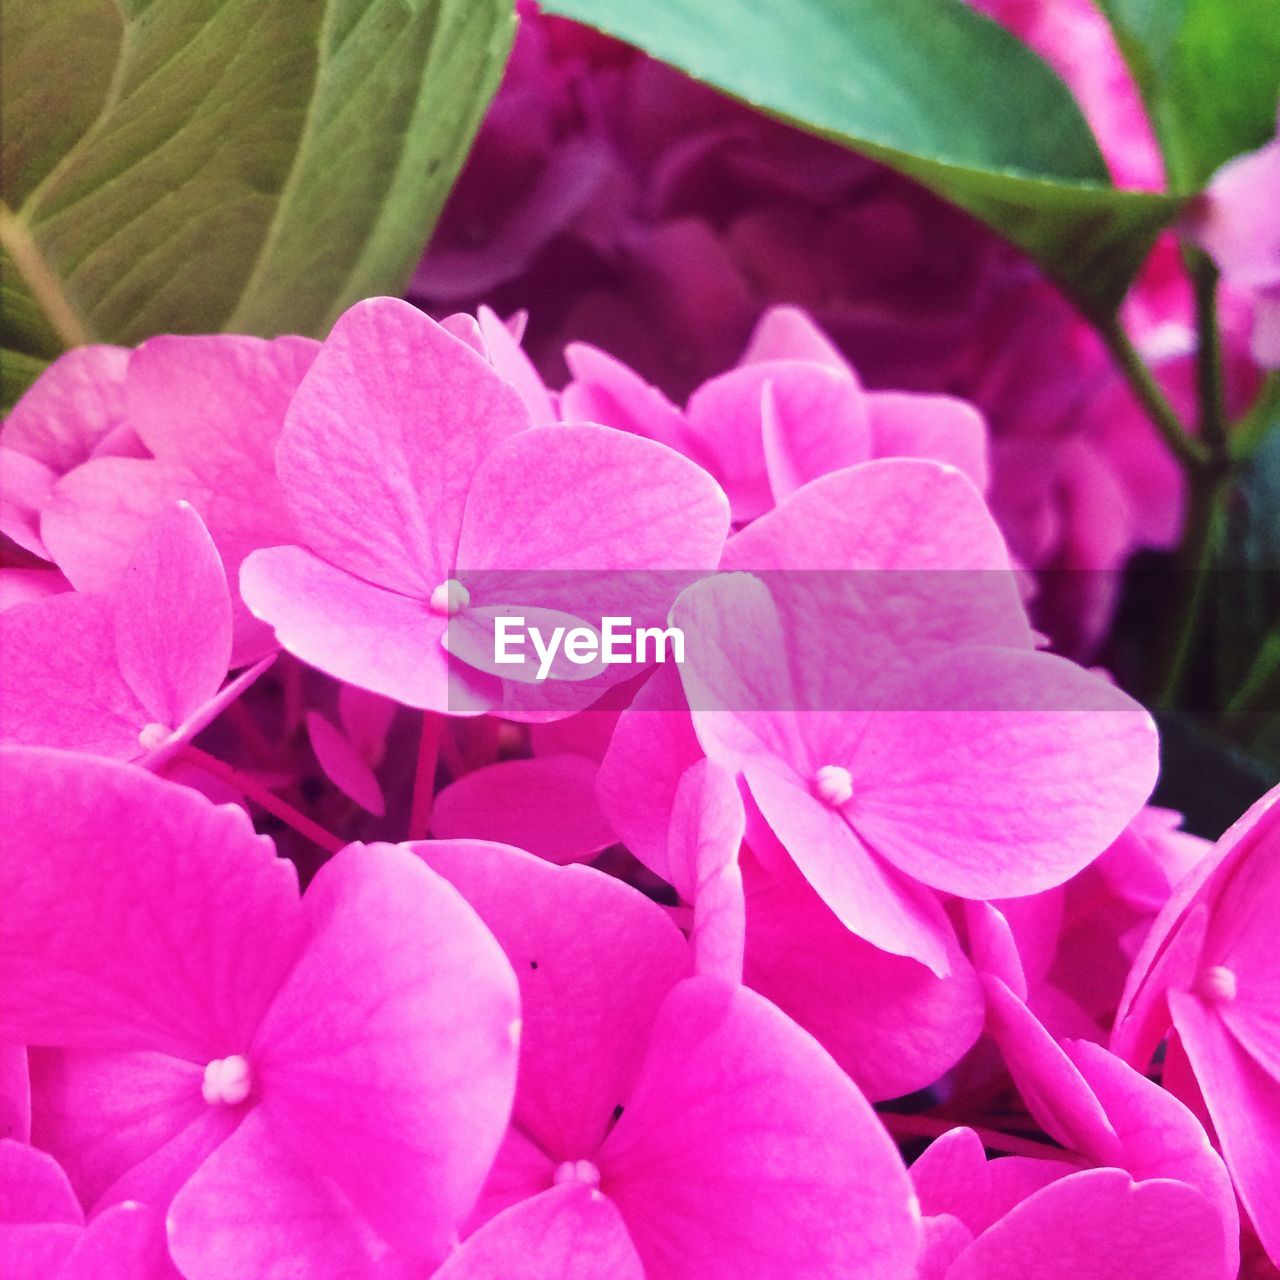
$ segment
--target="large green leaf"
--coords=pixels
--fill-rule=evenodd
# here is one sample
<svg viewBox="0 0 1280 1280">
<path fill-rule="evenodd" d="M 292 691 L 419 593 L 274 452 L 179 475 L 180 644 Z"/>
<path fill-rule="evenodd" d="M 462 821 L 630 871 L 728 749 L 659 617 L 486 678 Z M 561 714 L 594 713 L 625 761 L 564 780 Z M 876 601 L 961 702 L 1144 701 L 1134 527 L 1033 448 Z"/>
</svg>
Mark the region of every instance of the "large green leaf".
<svg viewBox="0 0 1280 1280">
<path fill-rule="evenodd" d="M 100 338 L 130 344 L 158 331 L 323 332 L 342 307 L 371 292 L 399 291 L 430 230 L 498 80 L 514 29 L 512 0 L 21 0 L 3 6 L 4 155 L 1 164 L 5 347 L 35 356 L 53 356 L 62 346 Z"/>
<path fill-rule="evenodd" d="M 1043 62 L 1004 30 L 955 0 L 588 0 L 548 0 L 544 8 L 598 27 L 753 105 L 890 164 L 978 216 L 1039 260 L 1088 311 L 1101 318 L 1112 311 L 1136 273 L 1155 235 L 1178 212 L 1177 200 L 1113 189 L 1098 147 L 1069 91 Z"/>
<path fill-rule="evenodd" d="M 1236 154 L 1257 148 L 1276 132 L 1277 91 L 1280 87 L 1280 8 L 1275 0 L 1101 0 L 1142 91 L 1164 150 L 1173 185 L 1187 193 L 1202 187 L 1217 167 Z"/>
</svg>

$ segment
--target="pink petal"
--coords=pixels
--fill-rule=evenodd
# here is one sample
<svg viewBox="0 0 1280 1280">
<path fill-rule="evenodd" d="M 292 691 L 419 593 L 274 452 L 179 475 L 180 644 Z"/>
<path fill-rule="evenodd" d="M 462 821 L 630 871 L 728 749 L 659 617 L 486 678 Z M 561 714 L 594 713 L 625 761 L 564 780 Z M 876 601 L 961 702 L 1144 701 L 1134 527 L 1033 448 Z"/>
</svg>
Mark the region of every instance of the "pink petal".
<svg viewBox="0 0 1280 1280">
<path fill-rule="evenodd" d="M 648 384 L 628 367 L 605 352 L 583 343 L 571 343 L 565 348 L 564 357 L 573 378 L 561 395 L 561 413 L 565 421 L 598 423 L 656 441 L 694 457 L 692 439 L 679 410 L 656 388 Z"/>
<path fill-rule="evenodd" d="M 975 1240 L 947 1272 L 947 1280 L 1019 1280 L 1033 1274 L 1039 1280 L 1165 1280 L 1172 1275 L 1195 1276 L 1215 1280 L 1222 1276 L 1220 1227 L 1211 1207 L 1197 1191 L 1180 1183 L 1158 1180 L 1136 1184 L 1121 1170 L 1097 1169 L 1073 1174 L 1032 1195 Z"/>
<path fill-rule="evenodd" d="M 435 587 L 452 576 L 467 489 L 485 454 L 531 421 L 517 391 L 474 351 L 409 304 L 387 297 L 358 302 L 339 319 L 290 405 L 277 453 L 278 474 L 302 540 L 315 554 L 377 586 L 426 600 Z"/>
<path fill-rule="evenodd" d="M 159 515 L 180 500 L 206 510 L 211 494 L 180 465 L 128 457 L 104 457 L 91 460 L 65 476 L 55 486 L 40 516 L 41 537 L 54 561 L 78 590 L 108 593 L 116 588 L 140 540 Z"/>
<path fill-rule="evenodd" d="M 385 812 L 385 802 L 380 785 L 375 774 L 347 737 L 317 711 L 307 711 L 305 720 L 309 740 L 324 773 L 342 792 L 370 813 L 381 817 Z"/>
<path fill-rule="evenodd" d="M 230 663 L 232 640 L 231 602 L 221 560 L 200 517 L 190 505 L 181 502 L 160 517 L 140 543 L 113 597 L 117 656 L 122 674 L 154 720 L 171 730 L 182 724 L 218 691 Z"/>
<path fill-rule="evenodd" d="M 1168 994 L 1174 1023 L 1203 1094 L 1239 1197 L 1270 1258 L 1280 1258 L 1280 1182 L 1275 1175 L 1275 1153 L 1280 1147 L 1280 1109 L 1277 1080 L 1265 1071 L 1233 1037 L 1213 1010 L 1205 1007 L 1197 997 L 1176 990 Z"/>
<path fill-rule="evenodd" d="M 45 504 L 57 475 L 42 462 L 15 449 L 0 446 L 0 476 L 3 480 L 3 490 L 0 494 L 0 531 L 22 548 L 43 559 L 49 558 L 39 533 L 40 509 Z"/>
<path fill-rule="evenodd" d="M 322 869 L 302 900 L 306 939 L 300 958 L 273 1002 L 247 1055 L 261 1088 L 260 1112 L 283 1141 L 341 1188 L 380 1234 L 417 1258 L 440 1256 L 480 1190 L 507 1123 L 515 1082 L 518 1008 L 516 983 L 498 945 L 456 891 L 403 849 L 351 846 Z"/>
<path fill-rule="evenodd" d="M 958 1219 L 974 1234 L 982 1232 L 992 1221 L 992 1199 L 991 1169 L 981 1140 L 973 1130 L 960 1126 L 949 1130 L 933 1141 L 910 1167 L 910 1176 L 924 1216 L 951 1215 Z"/>
<path fill-rule="evenodd" d="M 41 461 L 54 472 L 65 473 L 88 458 L 99 441 L 120 424 L 124 417 L 124 394 L 125 372 L 131 354 L 126 348 L 96 344 L 74 348 L 60 356 L 20 398 L 4 422 L 3 444 Z"/>
<path fill-rule="evenodd" d="M 690 938 L 696 973 L 738 982 L 742 980 L 746 920 L 742 873 L 738 861 L 745 829 L 745 812 L 736 781 L 730 773 L 706 759 L 691 766 L 682 777 L 674 799 L 668 846 L 672 880 L 683 900 L 693 905 L 694 917 Z"/>
<path fill-rule="evenodd" d="M 99 597 L 66 592 L 0 612 L 0 714 L 0 739 L 7 743 L 59 747 L 129 761 L 144 754 L 138 734 L 152 718 L 118 671 L 111 604 Z"/>
<path fill-rule="evenodd" d="M 617 1107 L 627 1102 L 656 1013 L 670 989 L 690 971 L 690 959 L 685 941 L 661 909 L 631 887 L 600 872 L 581 866 L 556 867 L 512 848 L 472 841 L 431 841 L 412 846 L 431 866 L 457 886 L 497 937 L 520 980 L 523 1026 L 516 1117 L 522 1129 L 554 1160 L 588 1158 L 606 1133 Z"/>
<path fill-rule="evenodd" d="M 135 1198 L 163 1207 L 214 1148 L 233 1131 L 241 1116 L 231 1108 L 211 1108 L 201 1097 L 202 1065 L 160 1053 L 32 1050 L 32 1089 L 35 1106 L 35 1141 L 58 1157 L 84 1203 L 90 1207 Z"/>
<path fill-rule="evenodd" d="M 884 458 L 911 458 L 932 459 L 955 467 L 966 475 L 980 491 L 986 492 L 989 482 L 988 431 L 982 415 L 967 402 L 949 396 L 906 393 L 878 392 L 867 397 L 873 456 Z"/>
<path fill-rule="evenodd" d="M 63 1224 L 49 1224 L 10 1226 L 0 1223 L 0 1255 L 6 1262 L 6 1280 L 45 1280 L 63 1275 L 61 1269 L 83 1233 L 79 1227 Z"/>
<path fill-rule="evenodd" d="M 126 393 L 129 422 L 156 458 L 185 467 L 200 483 L 225 500 L 279 509 L 279 493 L 274 481 L 274 452 L 288 405 L 320 349 L 319 342 L 291 335 L 270 340 L 237 334 L 189 336 L 160 335 L 147 340 L 130 357 Z"/>
<path fill-rule="evenodd" d="M 1068 1041 L 1062 1046 L 1102 1106 L 1120 1142 L 1123 1154 L 1123 1167 L 1137 1179 L 1169 1178 L 1184 1182 L 1201 1192 L 1216 1209 L 1222 1222 L 1225 1251 L 1224 1274 L 1234 1275 L 1239 1265 L 1239 1224 L 1236 1196 L 1221 1157 L 1213 1147 L 1202 1123 L 1169 1091 L 1150 1080 L 1101 1047 L 1086 1041 Z"/>
<path fill-rule="evenodd" d="M 255 834 L 243 809 L 215 806 L 194 792 L 127 766 L 40 749 L 7 748 L 0 752 L 0 808 L 5 814 L 0 847 L 0 1038 L 60 1047 L 154 1049 L 200 1064 L 242 1049 L 296 954 L 297 904 L 293 866 L 275 858 L 272 842 Z"/>
<path fill-rule="evenodd" d="M 1021 1001 L 999 979 L 988 975 L 982 978 L 988 1001 L 988 1028 L 1032 1117 L 1055 1141 L 1101 1165 L 1122 1166 L 1124 1162 L 1120 1141 L 1104 1109 L 1072 1061 Z"/>
<path fill-rule="evenodd" d="M 0 1223 L 64 1223 L 80 1226 L 84 1220 L 83 1211 L 64 1172 L 54 1157 L 32 1147 L 6 1138 L 0 1140 Z"/>
<path fill-rule="evenodd" d="M 771 494 L 778 503 L 809 481 L 838 470 L 867 461 L 872 449 L 866 396 L 848 372 L 842 374 L 811 364 L 779 362 L 752 366 L 768 376 L 762 392 L 761 417 L 762 441 Z"/>
<path fill-rule="evenodd" d="M 645 1271 L 619 1212 L 605 1195 L 579 1184 L 556 1187 L 512 1207 L 482 1227 L 435 1274 L 434 1280 L 601 1280 L 645 1280 Z"/>
<path fill-rule="evenodd" d="M 678 986 L 662 1007 L 644 1068 L 627 1108 L 601 1150 L 598 1161 L 607 1191 L 621 1209 L 650 1279 L 746 1280 L 822 1278 L 846 1274 L 869 1278 L 910 1276 L 922 1239 L 912 1188 L 896 1149 L 860 1093 L 815 1042 L 758 995 L 711 979 L 693 978 Z"/>
<path fill-rule="evenodd" d="M 976 975 L 953 938 L 946 951 L 949 974 L 940 979 L 918 961 L 886 953 L 850 932 L 793 867 L 775 878 L 748 863 L 746 870 L 746 983 L 767 997 L 817 1039 L 872 1101 L 900 1097 L 933 1083 L 960 1060 L 982 1032 L 984 997 Z"/>
<path fill-rule="evenodd" d="M 558 755 L 500 762 L 468 773 L 439 792 L 432 810 L 432 834 L 440 839 L 473 838 L 513 845 L 556 863 L 584 861 L 616 841 L 612 828 L 600 812 L 595 796 L 596 762 L 578 755 Z"/>
<path fill-rule="evenodd" d="M 29 1070 L 27 1050 L 21 1045 L 0 1043 L 0 1140 L 10 1139 L 25 1143 L 29 1140 L 31 1115 Z"/>
<path fill-rule="evenodd" d="M 803 309 L 792 306 L 773 306 L 766 310 L 757 323 L 748 346 L 739 363 L 744 365 L 770 360 L 810 360 L 837 371 L 848 371 L 849 366 L 834 344 Z"/>
<path fill-rule="evenodd" d="M 187 1280 L 222 1280 L 226 1277 L 302 1274 L 310 1280 L 411 1280 L 421 1269 L 396 1255 L 330 1179 L 320 1174 L 276 1133 L 261 1107 L 204 1163 L 175 1199 L 168 1213 L 170 1247 Z"/>
<path fill-rule="evenodd" d="M 182 1280 L 170 1258 L 163 1217 L 149 1206 L 133 1203 L 115 1206 L 95 1218 L 80 1237 L 59 1274 L 59 1280 L 117 1280 L 124 1275 L 133 1280 Z"/>
<path fill-rule="evenodd" d="M 468 497 L 456 562 L 465 570 L 587 570 L 708 569 L 718 562 L 728 528 L 728 504 L 714 480 L 699 467 L 663 445 L 598 426 L 558 426 L 525 432 L 494 450 L 479 467 Z M 574 606 L 570 610 L 587 616 L 586 609 Z"/>
<path fill-rule="evenodd" d="M 847 929 L 881 950 L 918 961 L 940 978 L 948 975 L 954 932 L 934 895 L 882 861 L 849 826 L 837 811 L 814 797 L 793 774 L 789 776 L 766 767 L 749 766 L 745 774 L 752 795 L 763 816 L 816 893 Z"/>
<path fill-rule="evenodd" d="M 670 879 L 668 833 L 676 789 L 686 769 L 703 757 L 675 667 L 660 667 L 655 671 L 620 718 L 597 776 L 597 794 L 601 809 L 624 844 L 649 869 L 664 879 Z"/>
<path fill-rule="evenodd" d="M 510 330 L 488 306 L 480 306 L 477 314 L 479 326 L 485 345 L 488 360 L 499 374 L 519 392 L 534 426 L 554 424 L 557 418 L 550 396 L 542 379 Z"/>
<path fill-rule="evenodd" d="M 494 704 L 498 690 L 497 681 L 450 661 L 440 642 L 446 620 L 428 609 L 424 601 L 372 585 L 298 547 L 277 547 L 253 553 L 241 568 L 240 589 L 253 614 L 272 625 L 283 648 L 322 671 L 409 706 L 457 714 L 478 714 Z"/>
<path fill-rule="evenodd" d="M 919 671 L 898 705 L 920 709 L 873 712 L 848 764 L 856 794 L 842 812 L 861 837 L 897 868 L 943 891 L 974 898 L 1024 895 L 1060 884 L 1103 852 L 1144 805 L 1159 770 L 1155 726 L 1140 706 L 1101 679 L 1052 654 L 973 647 L 942 654 Z"/>
</svg>

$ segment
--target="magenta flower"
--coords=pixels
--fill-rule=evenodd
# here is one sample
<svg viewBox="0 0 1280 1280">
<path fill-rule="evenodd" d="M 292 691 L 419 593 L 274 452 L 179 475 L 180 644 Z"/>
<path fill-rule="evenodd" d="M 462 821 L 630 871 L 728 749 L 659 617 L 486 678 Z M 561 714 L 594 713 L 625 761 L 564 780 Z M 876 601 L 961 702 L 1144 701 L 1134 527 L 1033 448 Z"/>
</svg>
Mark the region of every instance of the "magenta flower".
<svg viewBox="0 0 1280 1280">
<path fill-rule="evenodd" d="M 878 457 L 924 457 L 947 463 L 965 471 L 981 489 L 987 485 L 987 431 L 980 415 L 968 404 L 948 396 L 864 391 L 855 373 L 804 314 L 790 307 L 766 311 L 738 368 L 703 383 L 691 395 L 683 412 L 621 363 L 593 348 L 572 344 L 564 354 L 574 377 L 562 392 L 561 411 L 565 418 L 598 421 L 665 443 L 699 462 L 719 481 L 729 497 L 734 521 L 742 524 L 763 514 L 811 479 Z"/>
<path fill-rule="evenodd" d="M 458 886 L 499 938 L 521 981 L 524 1029 L 514 1121 L 482 1202 L 481 1224 L 441 1273 L 450 1280 L 521 1275 L 616 1276 L 644 1280 L 834 1276 L 910 1277 L 918 1246 L 917 1214 L 899 1157 L 859 1092 L 815 1043 L 763 999 L 720 979 L 688 976 L 691 960 L 685 941 L 659 908 L 617 881 L 582 867 L 554 868 L 517 850 L 475 842 L 438 842 L 414 846 L 429 863 Z"/>
<path fill-rule="evenodd" d="M 1139 1180 L 1119 1168 L 1078 1169 L 1066 1161 L 1015 1156 L 986 1160 L 981 1140 L 972 1130 L 957 1127 L 935 1141 L 910 1169 L 924 1217 L 926 1246 L 919 1280 L 1009 1280 L 1030 1274 L 1050 1280 L 1156 1280 L 1172 1274 L 1216 1278 L 1221 1275 L 1221 1224 L 1213 1205 L 1191 1185 L 1161 1177 Z"/>
<path fill-rule="evenodd" d="M 1227 282 L 1250 296 L 1254 309 L 1251 345 L 1253 357 L 1263 368 L 1280 369 L 1280 231 L 1274 205 L 1280 188 L 1280 137 L 1255 151 L 1229 161 L 1213 177 L 1203 195 L 1193 206 L 1186 225 L 1190 234 L 1215 261 Z"/>
<path fill-rule="evenodd" d="M 0 1253 L 7 1280 L 111 1280 L 114 1276 L 131 1280 L 177 1280 L 179 1274 L 168 1257 L 162 1218 L 146 1206 L 132 1202 L 113 1205 L 86 1225 L 83 1211 L 62 1169 L 50 1155 L 11 1140 L 0 1139 Z"/>
<path fill-rule="evenodd" d="M 1189 1102 L 1206 1107 L 1243 1204 L 1270 1258 L 1280 1261 L 1280 1185 L 1275 1176 L 1274 1152 L 1280 1140 L 1280 991 L 1272 919 L 1280 843 L 1280 789 L 1263 798 L 1222 838 L 1213 854 L 1182 882 L 1155 922 L 1130 974 L 1113 1039 L 1114 1049 L 1137 1068 L 1145 1069 L 1159 1040 L 1171 1030 L 1165 1078 Z"/>
<path fill-rule="evenodd" d="M 1034 651 L 1004 574 L 955 572 L 976 565 L 985 510 L 966 480 L 928 464 L 902 461 L 866 464 L 813 483 L 730 542 L 726 567 L 822 567 L 841 545 L 855 547 L 868 572 L 819 577 L 724 575 L 690 586 L 672 611 L 689 638 L 689 657 L 680 670 L 700 743 L 707 754 L 742 776 L 763 819 L 825 903 L 853 932 L 884 951 L 920 960 L 942 977 L 951 929 L 931 889 L 970 898 L 1029 895 L 1061 883 L 1102 853 L 1146 799 L 1156 775 L 1155 729 L 1139 706 L 1099 679 L 1058 658 Z"/>
<path fill-rule="evenodd" d="M 183 502 L 162 513 L 143 536 L 116 587 L 106 595 L 70 591 L 20 605 L 0 614 L 0 742 L 58 747 L 159 766 L 241 694 L 265 668 L 268 658 L 223 687 L 232 653 L 232 606 L 221 560 L 198 514 Z"/>
<path fill-rule="evenodd" d="M 160 336 L 145 343 L 129 356 L 120 394 L 124 426 L 138 445 L 125 456 L 97 456 L 66 472 L 40 509 L 40 531 L 50 556 L 78 589 L 103 593 L 116 587 L 138 542 L 157 516 L 179 499 L 189 502 L 200 513 L 227 567 L 233 593 L 236 663 L 259 659 L 272 648 L 270 633 L 247 614 L 235 589 L 239 565 L 251 549 L 290 540 L 293 533 L 275 476 L 274 449 L 288 403 L 317 350 L 316 342 L 290 336 L 270 342 L 237 334 L 204 337 Z M 75 401 L 81 432 L 95 430 L 94 404 Z M 28 400 L 58 367 L 54 366 L 28 395 Z"/>
<path fill-rule="evenodd" d="M 510 967 L 470 907 L 417 860 L 390 847 L 350 847 L 323 869 L 300 902 L 293 868 L 275 857 L 271 842 L 255 835 L 242 812 L 125 766 L 50 751 L 7 749 L 0 773 L 5 825 L 0 841 L 0 1039 L 33 1045 L 34 1142 L 59 1157 L 84 1202 L 98 1208 L 136 1198 L 167 1212 L 172 1256 L 189 1278 L 262 1275 L 289 1264 L 317 1277 L 383 1276 L 397 1252 L 421 1266 L 442 1256 L 472 1205 L 507 1123 L 515 1075 L 517 994 Z"/>
<path fill-rule="evenodd" d="M 766 832 L 754 837 L 763 854 L 741 849 L 745 828 L 744 806 L 731 774 L 711 761 L 702 759 L 683 774 L 674 798 L 666 873 L 690 909 L 689 936 L 697 971 L 742 981 L 765 996 L 814 1036 L 873 1101 L 903 1096 L 936 1082 L 975 1043 L 983 1026 L 984 998 L 976 973 L 955 940 L 949 939 L 946 976 L 940 978 L 918 962 L 884 952 L 857 937 L 835 916 Z"/>
<path fill-rule="evenodd" d="M 473 349 L 403 302 L 378 298 L 355 306 L 338 322 L 289 409 L 276 460 L 281 484 L 303 544 L 262 550 L 247 559 L 240 585 L 250 609 L 272 625 L 285 648 L 328 673 L 411 706 L 444 712 L 483 711 L 502 701 L 504 684 L 492 671 L 492 618 L 516 603 L 536 608 L 526 572 L 713 568 L 728 525 L 723 494 L 703 471 L 666 448 L 597 426 L 531 428 L 526 402 Z M 571 601 L 587 609 L 590 592 L 578 583 L 570 591 Z M 487 652 L 491 669 L 472 666 Z M 445 652 L 446 628 L 456 654 Z"/>
<path fill-rule="evenodd" d="M 0 469 L 4 476 L 4 495 L 0 503 L 0 530 L 28 552 L 49 559 L 40 532 L 40 514 L 57 479 L 95 456 L 137 456 L 146 452 L 132 430 L 124 425 L 124 384 L 129 352 L 115 346 L 93 345 L 70 350 L 53 362 L 12 408 L 0 431 Z"/>
</svg>

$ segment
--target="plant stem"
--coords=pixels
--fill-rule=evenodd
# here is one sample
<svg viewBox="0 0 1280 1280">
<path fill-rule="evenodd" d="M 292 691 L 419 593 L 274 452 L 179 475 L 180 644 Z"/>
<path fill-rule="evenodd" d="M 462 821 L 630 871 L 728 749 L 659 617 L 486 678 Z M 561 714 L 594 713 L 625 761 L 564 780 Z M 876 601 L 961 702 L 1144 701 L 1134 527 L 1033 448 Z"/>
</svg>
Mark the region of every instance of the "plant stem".
<svg viewBox="0 0 1280 1280">
<path fill-rule="evenodd" d="M 1118 317 L 1113 317 L 1101 325 L 1101 334 L 1146 412 L 1176 457 L 1189 472 L 1208 467 L 1212 456 L 1205 444 L 1188 435 L 1178 417 L 1140 354 L 1131 342 Z"/>
<path fill-rule="evenodd" d="M 185 760 L 239 791 L 242 795 L 330 854 L 334 854 L 344 847 L 344 842 L 265 787 L 251 776 L 194 746 L 188 744 L 182 748 L 177 758 Z"/>
<path fill-rule="evenodd" d="M 1173 642 L 1169 648 L 1159 690 L 1158 704 L 1166 709 L 1175 707 L 1183 691 L 1200 634 L 1206 604 L 1211 594 L 1212 574 L 1219 547 L 1229 475 L 1223 472 L 1200 472 L 1192 476 L 1189 514 L 1179 555 L 1188 584 L 1180 596 L 1172 627 Z"/>
<path fill-rule="evenodd" d="M 424 710 L 415 773 L 407 838 L 411 840 L 426 839 L 429 833 L 435 777 L 444 722 L 443 715 Z"/>
<path fill-rule="evenodd" d="M 891 1112 L 876 1112 L 890 1133 L 897 1137 L 913 1137 L 938 1138 L 958 1127 L 968 1128 L 977 1135 L 985 1147 L 1011 1155 L 1075 1162 L 1071 1154 L 1058 1146 L 1018 1137 L 940 1117 L 917 1114 L 908 1115 Z"/>
<path fill-rule="evenodd" d="M 1214 462 L 1221 464 L 1228 460 L 1227 416 L 1221 333 L 1217 313 L 1218 270 L 1206 255 L 1197 253 L 1192 263 L 1197 319 L 1197 371 L 1200 417 L 1200 437 Z"/>
</svg>

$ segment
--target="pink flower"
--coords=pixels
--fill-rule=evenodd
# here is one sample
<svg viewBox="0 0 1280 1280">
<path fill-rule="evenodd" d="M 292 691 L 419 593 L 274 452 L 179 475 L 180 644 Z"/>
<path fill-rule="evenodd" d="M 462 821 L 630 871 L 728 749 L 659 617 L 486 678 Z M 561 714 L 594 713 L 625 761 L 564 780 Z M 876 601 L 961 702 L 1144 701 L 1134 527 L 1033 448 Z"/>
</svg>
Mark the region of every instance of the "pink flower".
<svg viewBox="0 0 1280 1280">
<path fill-rule="evenodd" d="M 293 868 L 276 858 L 270 841 L 255 835 L 243 813 L 126 766 L 50 751 L 8 748 L 3 755 L 0 789 L 6 820 L 0 840 L 0 1039 L 32 1044 L 33 1141 L 60 1158 L 84 1202 L 98 1208 L 137 1198 L 167 1213 L 173 1258 L 190 1279 L 269 1273 L 287 1261 L 317 1277 L 383 1276 L 397 1252 L 421 1265 L 442 1256 L 473 1202 L 502 1136 L 514 1087 L 517 997 L 511 970 L 493 940 L 456 892 L 412 858 L 390 847 L 350 847 L 323 869 L 300 902 Z"/>
<path fill-rule="evenodd" d="M 765 570 L 765 577 L 725 573 L 688 588 L 676 603 L 672 618 L 686 633 L 689 655 L 680 671 L 699 742 L 706 754 L 742 776 L 765 822 L 821 898 L 851 931 L 886 952 L 918 959 L 942 977 L 951 929 L 931 889 L 973 898 L 1028 895 L 1061 883 L 1100 854 L 1145 800 L 1156 775 L 1155 735 L 1146 713 L 1118 691 L 1061 659 L 1035 651 L 1009 575 L 981 569 L 1001 565 L 999 541 L 977 494 L 964 478 L 931 464 L 901 460 L 863 464 L 815 481 L 731 540 L 724 567 Z M 860 571 L 799 575 L 794 569 L 849 569 L 848 547 L 856 547 Z"/>
<path fill-rule="evenodd" d="M 127 353 L 116 348 L 82 348 L 109 353 L 110 382 L 96 369 L 98 399 L 63 369 L 76 351 L 53 365 L 14 410 L 3 435 L 26 441 L 42 422 L 89 439 L 117 418 L 121 424 L 89 456 L 80 449 L 55 469 L 61 478 L 41 496 L 36 513 L 45 551 L 77 589 L 106 594 L 117 586 L 141 538 L 160 513 L 181 499 L 196 507 L 210 532 L 231 578 L 237 665 L 260 658 L 273 649 L 269 632 L 247 614 L 235 589 L 239 565 L 251 549 L 288 540 L 292 531 L 275 476 L 273 452 L 286 406 L 318 347 L 310 340 L 288 336 L 271 342 L 240 335 L 160 336 Z M 106 447 L 122 438 L 131 447 Z M 98 402 L 112 388 L 111 404 Z"/>
<path fill-rule="evenodd" d="M 687 945 L 660 909 L 620 882 L 583 867 L 556 868 L 515 850 L 471 841 L 415 845 L 429 864 L 456 884 L 498 936 L 521 982 L 524 1029 L 514 1121 L 482 1202 L 481 1225 L 440 1273 L 449 1280 L 546 1275 L 630 1277 L 634 1280 L 754 1280 L 856 1275 L 909 1278 L 919 1243 L 916 1213 L 900 1158 L 857 1089 L 813 1041 L 764 1000 L 719 978 L 691 977 Z"/>
<path fill-rule="evenodd" d="M 223 687 L 233 649 L 231 601 L 221 561 L 198 514 L 183 502 L 160 515 L 141 539 L 124 574 L 110 593 L 64 592 L 13 607 L 0 614 L 0 742 L 59 747 L 159 766 L 245 690 L 271 660 L 257 664 Z"/>
<path fill-rule="evenodd" d="M 809 318 L 795 308 L 776 308 L 764 313 L 738 366 L 694 389 L 683 412 L 619 361 L 593 348 L 571 344 L 564 355 L 574 376 L 560 396 L 563 417 L 598 421 L 666 444 L 703 465 L 726 489 L 735 523 L 744 523 L 763 514 L 806 482 L 839 469 L 879 457 L 925 457 L 958 467 L 981 489 L 988 483 L 986 427 L 974 408 L 948 396 L 864 391 L 853 369 L 834 350 Z"/>
<path fill-rule="evenodd" d="M 1273 140 L 1255 151 L 1229 161 L 1213 177 L 1203 195 L 1194 203 L 1187 222 L 1187 231 L 1216 262 L 1225 281 L 1250 296 L 1253 304 L 1252 354 L 1259 364 L 1268 369 L 1280 368 L 1280 228 L 1276 214 L 1276 201 L 1280 194 L 1280 139 Z"/>
<path fill-rule="evenodd" d="M 124 425 L 124 380 L 129 353 L 121 347 L 93 345 L 70 350 L 56 360 L 16 403 L 0 431 L 0 469 L 4 474 L 5 494 L 0 506 L 0 530 L 24 549 L 43 558 L 48 558 L 40 533 L 40 512 L 56 479 L 95 456 L 135 456 L 146 452 L 131 429 Z"/>
<path fill-rule="evenodd" d="M 1280 1064 L 1277 999 L 1280 988 L 1271 922 L 1280 846 L 1280 790 L 1261 799 L 1221 840 L 1213 854 L 1183 881 L 1158 917 L 1131 970 L 1113 1041 L 1116 1051 L 1136 1067 L 1145 1069 L 1160 1038 L 1172 1031 L 1165 1067 L 1166 1083 L 1198 1106 L 1201 1093 L 1241 1199 L 1270 1258 L 1280 1261 L 1280 1185 L 1275 1176 L 1274 1152 L 1280 1139 Z"/>
<path fill-rule="evenodd" d="M 578 574 L 567 591 L 568 606 L 591 610 L 583 573 L 714 567 L 728 526 L 725 498 L 710 477 L 669 449 L 594 425 L 533 428 L 524 398 L 473 350 L 404 302 L 376 299 L 356 305 L 341 318 L 291 404 L 276 456 L 280 480 L 301 544 L 256 551 L 244 565 L 240 587 L 253 613 L 272 625 L 285 648 L 328 673 L 411 706 L 472 715 L 501 703 L 505 685 L 493 665 L 492 620 L 516 603 L 564 616 L 564 596 L 528 599 L 537 575 Z M 659 618 L 670 596 L 650 610 Z"/>
<path fill-rule="evenodd" d="M 62 1169 L 51 1156 L 11 1140 L 0 1139 L 0 1252 L 7 1280 L 93 1280 L 127 1276 L 131 1280 L 177 1280 L 179 1274 L 168 1257 L 162 1217 L 144 1205 L 129 1201 L 109 1207 L 86 1225 L 83 1211 Z"/>
</svg>

